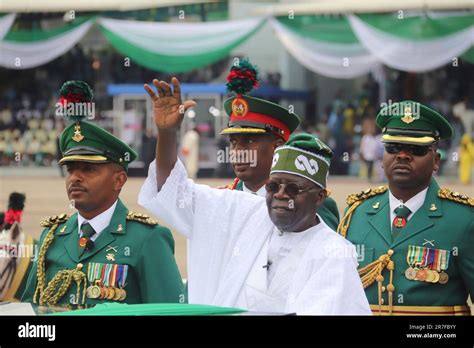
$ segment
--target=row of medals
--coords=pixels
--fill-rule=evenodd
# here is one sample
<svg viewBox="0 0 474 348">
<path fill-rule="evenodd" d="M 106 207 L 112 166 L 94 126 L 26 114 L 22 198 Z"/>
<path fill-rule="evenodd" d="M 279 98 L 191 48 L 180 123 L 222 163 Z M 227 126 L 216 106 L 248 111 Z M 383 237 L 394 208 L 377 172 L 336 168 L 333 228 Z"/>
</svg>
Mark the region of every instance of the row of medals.
<svg viewBox="0 0 474 348">
<path fill-rule="evenodd" d="M 426 269 L 420 268 L 422 269 L 410 267 L 405 271 L 405 277 L 410 280 L 415 280 L 422 281 L 430 283 L 436 283 L 445 284 L 448 282 L 449 278 L 448 274 L 443 271 L 439 272 L 435 270 Z"/>
<path fill-rule="evenodd" d="M 97 281 L 95 285 L 90 285 L 86 290 L 86 297 L 93 299 L 104 299 L 118 301 L 122 301 L 126 299 L 126 292 L 123 288 L 111 287 L 105 287 L 100 285 L 100 282 Z"/>
</svg>

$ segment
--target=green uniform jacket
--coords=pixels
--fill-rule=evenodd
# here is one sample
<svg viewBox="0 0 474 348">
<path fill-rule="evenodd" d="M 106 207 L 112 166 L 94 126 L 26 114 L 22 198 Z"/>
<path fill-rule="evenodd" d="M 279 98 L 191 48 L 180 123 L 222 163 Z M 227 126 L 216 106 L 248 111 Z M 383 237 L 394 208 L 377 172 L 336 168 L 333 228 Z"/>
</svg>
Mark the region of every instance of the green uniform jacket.
<svg viewBox="0 0 474 348">
<path fill-rule="evenodd" d="M 87 274 L 87 267 L 90 262 L 109 264 L 129 265 L 125 288 L 127 295 L 126 299 L 119 302 L 128 304 L 150 303 L 183 302 L 183 289 L 181 277 L 174 256 L 174 242 L 171 232 L 167 228 L 159 226 L 146 216 L 133 220 L 133 215 L 127 218 L 128 210 L 123 203 L 119 200 L 109 225 L 99 236 L 95 241 L 92 249 L 79 256 L 79 239 L 77 213 L 73 214 L 68 220 L 60 224 L 54 233 L 55 237 L 46 254 L 46 279 L 48 283 L 58 271 L 69 269 L 75 269 L 78 262 L 83 264 L 83 272 Z M 22 297 L 22 302 L 32 302 L 37 283 L 37 262 L 36 260 L 29 275 L 25 292 Z M 71 286 L 66 294 L 60 299 L 59 304 L 75 304 L 76 283 L 72 282 Z M 86 297 L 86 304 L 95 304 L 111 301 L 107 300 L 90 299 Z M 42 233 L 40 241 L 41 246 L 50 228 L 48 227 Z M 112 253 L 114 257 L 106 256 Z M 88 280 L 87 286 L 91 285 Z"/>
<path fill-rule="evenodd" d="M 323 201 L 322 205 L 318 207 L 317 212 L 328 226 L 335 231 L 339 223 L 339 213 L 337 205 L 334 199 L 328 197 Z M 239 181 L 236 186 L 235 190 L 243 191 L 243 182 Z"/>
<path fill-rule="evenodd" d="M 383 193 L 366 199 L 353 213 L 347 233 L 347 239 L 354 243 L 359 253 L 359 264 L 360 268 L 374 261 L 391 249 L 395 252 L 391 258 L 395 265 L 393 283 L 395 287 L 393 299 L 393 306 L 444 306 L 465 305 L 469 294 L 474 296 L 474 209 L 466 201 L 465 204 L 438 197 L 439 186 L 433 178 L 423 205 L 407 223 L 396 239 L 392 240 L 390 215 L 389 194 L 388 190 Z M 445 284 L 427 282 L 415 280 L 410 280 L 405 277 L 405 271 L 409 266 L 407 262 L 407 253 L 410 245 L 450 251 L 450 258 L 448 267 L 445 272 L 449 275 L 449 281 Z M 378 304 L 377 281 L 365 289 L 370 304 Z M 383 285 L 387 286 L 389 278 L 389 271 L 385 268 L 382 274 L 384 278 Z M 386 290 L 382 295 L 384 304 L 388 304 L 388 296 Z"/>
</svg>

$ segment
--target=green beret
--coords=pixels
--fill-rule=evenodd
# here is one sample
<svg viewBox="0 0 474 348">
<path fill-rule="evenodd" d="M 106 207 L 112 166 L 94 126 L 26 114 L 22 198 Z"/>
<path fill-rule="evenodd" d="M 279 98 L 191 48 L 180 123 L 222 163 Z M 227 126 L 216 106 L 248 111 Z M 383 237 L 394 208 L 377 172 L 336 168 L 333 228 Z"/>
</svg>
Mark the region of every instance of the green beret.
<svg viewBox="0 0 474 348">
<path fill-rule="evenodd" d="M 271 173 L 288 173 L 303 177 L 311 181 L 321 188 L 326 188 L 328 173 L 329 175 L 330 160 L 333 154 L 330 148 L 315 136 L 305 133 L 292 136 L 289 141 L 282 146 L 277 148 L 275 151 L 272 164 Z"/>
<path fill-rule="evenodd" d="M 437 142 L 441 139 L 448 139 L 452 137 L 453 130 L 446 118 L 430 108 L 418 102 L 408 100 L 403 102 L 392 103 L 381 109 L 377 116 L 376 121 L 377 125 L 382 129 L 382 142 L 403 143 L 417 145 L 429 145 Z"/>
</svg>

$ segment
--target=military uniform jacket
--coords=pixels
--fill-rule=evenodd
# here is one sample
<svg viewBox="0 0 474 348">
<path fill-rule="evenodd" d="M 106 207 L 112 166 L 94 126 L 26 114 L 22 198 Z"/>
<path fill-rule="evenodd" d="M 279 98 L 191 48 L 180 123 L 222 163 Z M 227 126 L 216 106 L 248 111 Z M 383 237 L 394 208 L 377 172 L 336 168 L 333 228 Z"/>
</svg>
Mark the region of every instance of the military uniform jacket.
<svg viewBox="0 0 474 348">
<path fill-rule="evenodd" d="M 145 215 L 130 212 L 119 199 L 109 226 L 103 230 L 95 241 L 93 248 L 84 252 L 82 256 L 79 255 L 79 239 L 77 213 L 66 219 L 55 219 L 61 221 L 54 233 L 54 240 L 47 250 L 45 262 L 47 283 L 61 270 L 76 268 L 78 263 L 83 263 L 83 271 L 87 276 L 88 266 L 92 263 L 128 265 L 128 272 L 125 284 L 126 298 L 120 302 L 129 304 L 146 303 L 179 302 L 184 299 L 181 278 L 174 256 L 174 241 L 170 231 L 164 227 L 158 226 L 156 222 Z M 22 298 L 23 302 L 32 302 L 37 283 L 38 260 L 36 260 L 29 275 L 26 289 Z M 72 282 L 71 286 L 65 295 L 60 299 L 59 304 L 76 304 L 76 283 Z M 54 218 L 46 221 L 47 226 L 42 233 L 40 242 L 41 246 L 45 237 L 54 224 Z M 86 304 L 95 304 L 110 301 L 90 298 L 86 297 Z M 87 286 L 92 285 L 88 279 Z"/>
<path fill-rule="evenodd" d="M 379 189 L 379 194 L 366 191 L 358 196 L 372 196 L 365 200 L 353 211 L 346 237 L 355 244 L 359 254 L 360 269 L 374 261 L 392 249 L 393 253 L 390 259 L 394 261 L 393 285 L 394 285 L 393 306 L 454 306 L 465 305 L 469 294 L 473 297 L 474 291 L 474 200 L 446 189 L 441 190 L 433 178 L 423 204 L 409 220 L 396 239 L 392 238 L 390 215 L 389 194 L 387 189 Z M 414 246 L 448 251 L 450 255 L 449 263 L 446 271 L 450 280 L 444 284 L 409 279 L 404 275 L 408 267 L 407 256 L 410 246 Z M 377 281 L 365 289 L 370 304 L 378 304 L 378 291 Z M 388 284 L 389 270 L 383 269 L 384 285 Z M 347 198 L 351 204 L 358 200 L 357 195 Z M 382 294 L 384 304 L 388 303 L 386 290 Z"/>
</svg>

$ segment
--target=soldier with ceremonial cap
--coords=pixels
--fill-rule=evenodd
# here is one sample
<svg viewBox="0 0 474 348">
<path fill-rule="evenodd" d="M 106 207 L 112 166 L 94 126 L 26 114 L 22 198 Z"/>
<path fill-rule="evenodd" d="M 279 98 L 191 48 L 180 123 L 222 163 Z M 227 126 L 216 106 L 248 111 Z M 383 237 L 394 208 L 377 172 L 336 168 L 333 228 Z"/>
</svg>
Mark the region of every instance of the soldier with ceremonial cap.
<svg viewBox="0 0 474 348">
<path fill-rule="evenodd" d="M 471 310 L 465 305 L 469 295 L 474 295 L 474 224 L 473 215 L 474 199 L 460 193 L 439 186 L 433 175 L 439 168 L 440 156 L 437 151 L 438 141 L 452 137 L 452 128 L 443 116 L 423 104 L 411 101 L 404 101 L 383 107 L 377 116 L 376 123 L 382 130 L 382 139 L 385 149 L 382 165 L 388 180 L 388 187 L 378 187 L 348 196 L 347 201 L 348 205 L 337 231 L 359 247 L 360 264 L 359 273 L 373 312 L 382 315 L 469 315 Z"/>
<path fill-rule="evenodd" d="M 138 157 L 132 148 L 99 126 L 83 120 L 92 101 L 92 89 L 83 81 L 67 81 L 60 90 L 61 99 L 57 107 L 63 107 L 72 122 L 60 135 L 60 147 L 62 154 L 59 164 L 67 167 L 66 189 L 71 205 L 78 211 L 71 215 L 64 214 L 45 218 L 41 223 L 44 228 L 40 240 L 39 255 L 30 273 L 23 300 L 41 305 L 91 305 L 111 301 L 134 304 L 139 303 L 179 302 L 184 300 L 182 282 L 174 257 L 174 241 L 170 231 L 146 215 L 130 211 L 118 197 L 127 180 L 128 165 Z"/>
<path fill-rule="evenodd" d="M 309 314 L 369 314 L 370 310 L 357 271 L 356 255 L 354 246 L 334 232 L 315 211 L 326 198 L 326 182 L 332 151 L 317 138 L 308 134 L 299 134 L 275 150 L 265 184 L 266 198 L 233 190 L 219 190 L 195 183 L 188 178 L 182 162 L 177 157 L 177 133 L 183 119 L 183 111 L 196 103 L 181 100 L 179 80 L 172 78 L 172 87 L 164 81 L 153 80 L 157 93 L 147 83 L 144 87 L 153 101 L 154 121 L 158 129 L 156 160 L 150 164 L 147 178 L 139 194 L 139 203 L 188 238 L 189 303 L 194 303 L 236 307 L 262 312 Z"/>
<path fill-rule="evenodd" d="M 227 77 L 227 86 L 229 91 L 236 94 L 224 101 L 224 109 L 230 118 L 227 127 L 220 133 L 229 136 L 230 149 L 235 156 L 231 161 L 236 178 L 227 188 L 265 196 L 265 183 L 268 179 L 274 150 L 289 140 L 290 136 L 302 122 L 300 116 L 279 105 L 266 100 L 248 95 L 259 83 L 258 69 L 246 59 L 242 59 L 237 64 L 232 66 Z M 317 212 L 321 217 L 332 229 L 336 230 L 339 220 L 339 214 L 336 202 L 331 198 L 327 197 L 318 208 Z M 329 196 L 329 190 L 326 191 Z"/>
</svg>

